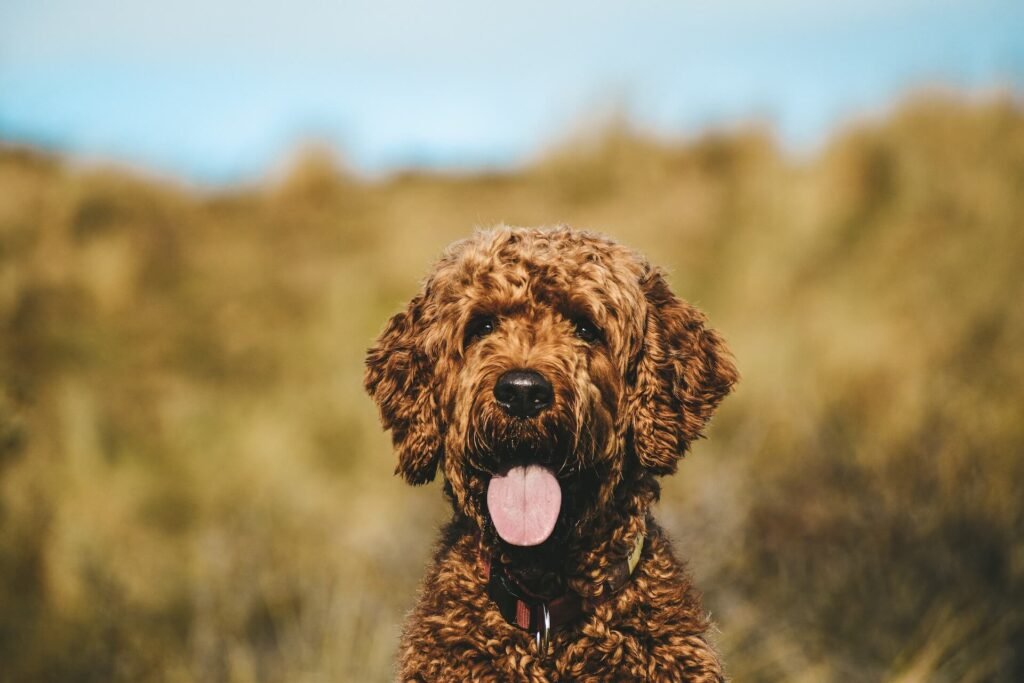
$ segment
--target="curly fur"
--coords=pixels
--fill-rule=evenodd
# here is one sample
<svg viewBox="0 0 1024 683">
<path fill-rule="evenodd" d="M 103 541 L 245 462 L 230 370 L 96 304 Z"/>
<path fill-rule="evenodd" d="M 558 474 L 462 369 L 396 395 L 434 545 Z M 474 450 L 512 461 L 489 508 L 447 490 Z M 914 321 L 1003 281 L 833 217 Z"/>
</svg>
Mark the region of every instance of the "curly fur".
<svg viewBox="0 0 1024 683">
<path fill-rule="evenodd" d="M 724 675 L 717 656 L 703 636 L 708 627 L 696 591 L 649 511 L 659 495 L 658 476 L 670 474 L 738 377 L 722 338 L 707 326 L 704 314 L 672 294 L 661 272 L 636 253 L 602 236 L 567 228 L 533 229 L 498 227 L 451 245 L 405 310 L 393 316 L 367 357 L 366 388 L 379 406 L 383 427 L 390 429 L 398 459 L 397 472 L 413 485 L 431 481 L 440 467 L 454 514 L 439 544 L 418 603 L 406 624 L 401 642 L 399 678 L 404 681 L 721 681 Z M 494 531 L 485 503 L 488 481 L 503 465 L 523 459 L 544 464 L 556 472 L 563 491 L 563 507 L 553 536 L 538 547 L 519 548 L 505 544 Z M 548 653 L 539 653 L 532 635 L 507 622 L 488 599 L 480 555 L 494 556 L 541 595 L 571 590 L 584 597 L 584 611 L 576 624 L 554 633 Z M 548 378 L 554 389 L 553 406 L 531 420 L 506 416 L 493 399 L 493 386 L 503 372 L 518 368 L 533 368 Z M 638 568 L 619 592 L 607 596 L 611 572 L 633 546 L 639 533 L 647 537 Z M 481 315 L 495 320 L 493 332 L 477 340 L 466 329 Z M 581 338 L 575 326 L 584 319 L 601 331 L 598 340 Z"/>
</svg>

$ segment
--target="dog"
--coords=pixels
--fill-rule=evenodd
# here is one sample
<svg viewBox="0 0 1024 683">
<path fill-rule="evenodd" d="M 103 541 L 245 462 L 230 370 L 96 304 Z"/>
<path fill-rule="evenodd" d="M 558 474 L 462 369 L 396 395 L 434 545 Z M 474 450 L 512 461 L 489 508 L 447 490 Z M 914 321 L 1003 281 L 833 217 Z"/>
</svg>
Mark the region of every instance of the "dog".
<svg viewBox="0 0 1024 683">
<path fill-rule="evenodd" d="M 454 515 L 442 533 L 416 606 L 406 621 L 401 639 L 397 678 L 403 681 L 724 681 L 723 666 L 705 636 L 710 624 L 689 578 L 650 511 L 660 492 L 658 478 L 671 473 L 739 377 L 728 349 L 700 311 L 672 294 L 663 273 L 635 252 L 603 236 L 566 227 L 540 229 L 499 226 L 450 245 L 409 305 L 391 318 L 366 357 L 365 388 L 378 405 L 384 429 L 390 430 L 398 461 L 396 473 L 413 485 L 432 481 L 440 468 Z"/>
</svg>

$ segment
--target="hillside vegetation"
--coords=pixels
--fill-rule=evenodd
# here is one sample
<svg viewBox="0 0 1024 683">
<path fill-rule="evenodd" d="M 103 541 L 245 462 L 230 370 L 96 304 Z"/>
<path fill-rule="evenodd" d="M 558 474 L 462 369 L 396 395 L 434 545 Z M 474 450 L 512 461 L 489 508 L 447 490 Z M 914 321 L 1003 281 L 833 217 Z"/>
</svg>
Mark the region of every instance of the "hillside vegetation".
<svg viewBox="0 0 1024 683">
<path fill-rule="evenodd" d="M 0 681 L 390 681 L 398 631 L 446 511 L 438 485 L 411 489 L 393 476 L 389 441 L 361 387 L 363 353 L 386 319 L 408 299 L 442 247 L 479 225 L 568 223 L 609 233 L 669 268 L 673 289 L 705 310 L 735 351 L 744 381 L 665 489 L 658 511 L 703 588 L 729 672 L 736 681 L 1024 681 L 1024 127 L 1024 111 L 1010 98 L 978 103 L 934 97 L 912 100 L 882 120 L 847 129 L 810 160 L 794 161 L 757 129 L 676 142 L 647 138 L 622 125 L 573 140 L 516 172 L 462 176 L 411 172 L 371 183 L 321 153 L 304 154 L 284 177 L 251 188 L 199 191 L 114 170 L 84 168 L 39 152 L 0 146 Z"/>
</svg>

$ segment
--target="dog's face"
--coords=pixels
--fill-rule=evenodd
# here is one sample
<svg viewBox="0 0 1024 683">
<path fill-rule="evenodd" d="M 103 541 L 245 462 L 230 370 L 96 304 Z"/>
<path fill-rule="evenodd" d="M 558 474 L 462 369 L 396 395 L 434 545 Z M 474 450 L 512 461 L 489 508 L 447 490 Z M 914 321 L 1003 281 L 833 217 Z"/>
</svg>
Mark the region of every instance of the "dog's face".
<svg viewBox="0 0 1024 683">
<path fill-rule="evenodd" d="M 671 294 L 660 273 L 627 248 L 597 236 L 567 229 L 545 230 L 499 228 L 452 245 L 406 310 L 394 316 L 367 358 L 366 387 L 380 407 L 383 425 L 391 430 L 399 461 L 397 471 L 413 484 L 432 480 L 440 463 L 455 507 L 488 535 L 493 532 L 508 545 L 525 546 L 558 543 L 585 530 L 637 481 L 671 471 L 737 377 L 720 337 L 705 327 L 703 315 Z"/>
</svg>

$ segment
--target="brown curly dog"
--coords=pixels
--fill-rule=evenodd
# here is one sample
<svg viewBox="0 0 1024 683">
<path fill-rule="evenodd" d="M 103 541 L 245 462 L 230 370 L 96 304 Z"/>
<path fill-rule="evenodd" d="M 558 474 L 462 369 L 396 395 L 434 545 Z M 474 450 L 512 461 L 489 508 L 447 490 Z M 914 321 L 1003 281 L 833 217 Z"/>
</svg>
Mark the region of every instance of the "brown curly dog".
<svg viewBox="0 0 1024 683">
<path fill-rule="evenodd" d="M 595 234 L 565 228 L 531 229 L 500 227 L 451 245 L 407 308 L 393 317 L 368 355 L 365 386 L 379 406 L 384 427 L 390 429 L 399 461 L 396 471 L 412 484 L 430 482 L 440 466 L 454 513 L 442 536 L 416 607 L 403 628 L 398 677 L 404 681 L 722 681 L 722 666 L 704 634 L 709 625 L 688 577 L 650 511 L 659 494 L 658 476 L 670 474 L 738 377 L 723 340 L 707 326 L 703 314 L 671 293 L 661 272 L 631 250 Z"/>
</svg>

